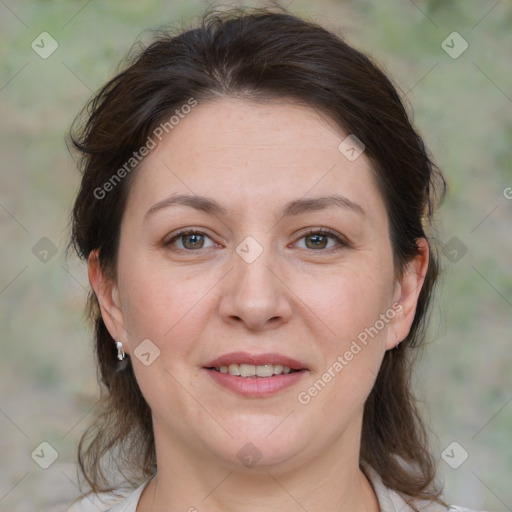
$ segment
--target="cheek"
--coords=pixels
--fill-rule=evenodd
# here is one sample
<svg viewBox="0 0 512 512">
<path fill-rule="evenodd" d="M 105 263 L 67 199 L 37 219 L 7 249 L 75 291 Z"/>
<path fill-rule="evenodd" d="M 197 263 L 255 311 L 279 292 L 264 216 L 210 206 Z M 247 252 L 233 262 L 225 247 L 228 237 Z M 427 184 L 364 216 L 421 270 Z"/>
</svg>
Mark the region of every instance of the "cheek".
<svg viewBox="0 0 512 512">
<path fill-rule="evenodd" d="M 333 340 L 334 344 L 341 349 L 346 343 L 355 338 L 366 329 L 374 325 L 379 318 L 391 305 L 393 286 L 393 277 L 391 269 L 377 271 L 370 265 L 353 265 L 349 267 L 341 268 L 336 274 L 332 274 L 321 279 L 312 280 L 305 296 L 304 301 L 324 322 L 327 327 L 327 339 Z"/>
<path fill-rule="evenodd" d="M 133 366 L 137 381 L 142 393 L 153 411 L 166 411 L 170 407 L 181 410 L 183 417 L 190 406 L 187 401 L 187 393 L 183 393 L 182 383 L 194 380 L 194 372 L 198 371 L 192 367 L 192 374 L 189 363 L 193 362 L 196 341 L 200 336 L 204 321 L 208 316 L 205 312 L 206 305 L 202 300 L 210 287 L 204 279 L 186 280 L 177 276 L 169 276 L 154 266 L 148 266 L 139 271 L 125 274 L 134 276 L 119 283 L 123 293 L 123 311 Z M 146 366 L 142 358 L 137 355 L 142 353 L 142 346 L 145 352 L 150 352 L 150 364 Z M 143 341 L 149 339 L 153 345 L 141 345 Z"/>
<path fill-rule="evenodd" d="M 325 280 L 321 280 L 321 286 L 309 287 L 307 306 L 319 316 L 328 328 L 322 329 L 327 335 L 317 337 L 318 348 L 324 365 L 312 377 L 313 387 L 299 390 L 303 392 L 299 400 L 302 405 L 311 403 L 316 412 L 341 418 L 362 405 L 372 387 L 385 351 L 385 342 L 388 326 L 392 316 L 385 316 L 391 306 L 393 283 L 393 276 L 391 267 L 377 273 L 371 264 L 346 268 Z"/>
<path fill-rule="evenodd" d="M 124 279 L 120 279 L 123 315 L 128 336 L 132 349 L 144 339 L 149 338 L 157 345 L 164 356 L 166 348 L 172 345 L 172 351 L 185 351 L 187 347 L 187 340 L 194 340 L 201 326 L 197 317 L 202 307 L 202 300 L 212 286 L 208 279 L 188 279 L 178 272 L 171 273 L 165 269 L 160 269 L 153 265 L 134 265 L 124 269 Z"/>
</svg>

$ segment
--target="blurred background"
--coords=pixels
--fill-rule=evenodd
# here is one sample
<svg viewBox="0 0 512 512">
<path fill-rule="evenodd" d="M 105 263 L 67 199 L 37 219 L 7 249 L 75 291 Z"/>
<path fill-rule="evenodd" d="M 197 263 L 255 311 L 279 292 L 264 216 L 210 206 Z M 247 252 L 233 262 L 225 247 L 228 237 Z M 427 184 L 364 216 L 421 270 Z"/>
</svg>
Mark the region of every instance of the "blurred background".
<svg viewBox="0 0 512 512">
<path fill-rule="evenodd" d="M 448 195 L 439 212 L 436 238 L 441 248 L 444 273 L 433 318 L 430 340 L 414 375 L 417 388 L 428 422 L 447 501 L 479 510 L 512 510 L 512 158 L 512 1 L 502 0 L 413 0 L 295 1 L 283 3 L 294 12 L 315 20 L 341 34 L 350 43 L 371 55 L 392 78 L 412 113 L 414 121 L 449 183 Z M 72 121 L 89 97 L 112 76 L 121 60 L 143 31 L 168 22 L 176 28 L 193 24 L 207 3 L 197 0 L 122 2 L 52 0 L 44 1 L 0 0 L 0 216 L 1 238 L 0 293 L 0 512 L 63 511 L 76 494 L 76 447 L 81 434 L 92 419 L 98 395 L 90 332 L 82 314 L 88 285 L 85 265 L 72 256 L 65 258 L 70 210 L 80 176 L 63 140 Z M 256 1 L 244 5 L 262 6 L 266 3 Z"/>
</svg>

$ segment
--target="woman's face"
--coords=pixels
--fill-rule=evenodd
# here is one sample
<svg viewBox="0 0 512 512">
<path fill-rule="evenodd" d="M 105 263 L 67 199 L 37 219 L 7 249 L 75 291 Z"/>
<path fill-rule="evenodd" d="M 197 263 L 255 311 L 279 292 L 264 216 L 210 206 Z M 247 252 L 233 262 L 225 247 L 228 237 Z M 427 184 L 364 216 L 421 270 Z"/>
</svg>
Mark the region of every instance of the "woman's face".
<svg viewBox="0 0 512 512">
<path fill-rule="evenodd" d="M 90 258 L 90 278 L 100 300 L 104 319 L 113 337 L 123 341 L 125 350 L 130 355 L 139 386 L 152 411 L 157 445 L 164 443 L 188 451 L 189 457 L 215 459 L 229 466 L 293 466 L 343 447 L 357 451 L 364 402 L 372 387 L 385 352 L 407 336 L 428 257 L 424 250 L 399 282 L 396 278 L 384 204 L 365 153 L 354 159 L 351 151 L 340 152 L 339 145 L 347 135 L 315 110 L 282 101 L 256 102 L 233 99 L 199 103 L 142 162 L 134 177 L 122 222 L 116 283 L 110 286 L 100 271 L 94 255 Z M 300 370 L 285 374 L 286 366 Z M 192 229 L 196 234 L 179 234 Z"/>
</svg>

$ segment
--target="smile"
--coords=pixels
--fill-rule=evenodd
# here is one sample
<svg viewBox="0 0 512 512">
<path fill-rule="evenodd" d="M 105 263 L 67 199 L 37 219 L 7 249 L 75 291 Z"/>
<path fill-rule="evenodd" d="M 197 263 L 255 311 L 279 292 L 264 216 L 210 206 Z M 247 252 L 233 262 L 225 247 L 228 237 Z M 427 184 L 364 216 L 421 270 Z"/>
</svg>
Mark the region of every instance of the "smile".
<svg viewBox="0 0 512 512">
<path fill-rule="evenodd" d="M 222 388 L 226 389 L 233 393 L 247 397 L 258 398 L 274 395 L 283 390 L 295 385 L 308 374 L 309 370 L 304 363 L 288 356 L 275 353 L 268 353 L 252 354 L 245 352 L 232 352 L 219 357 L 204 364 L 202 368 L 213 381 Z"/>
<path fill-rule="evenodd" d="M 246 378 L 256 377 L 257 378 L 264 378 L 271 377 L 275 375 L 288 374 L 299 370 L 293 370 L 288 366 L 276 364 L 275 365 L 271 364 L 256 365 L 248 364 L 230 364 L 229 366 L 223 365 L 214 368 L 215 371 L 226 374 L 228 373 L 231 375 Z"/>
</svg>

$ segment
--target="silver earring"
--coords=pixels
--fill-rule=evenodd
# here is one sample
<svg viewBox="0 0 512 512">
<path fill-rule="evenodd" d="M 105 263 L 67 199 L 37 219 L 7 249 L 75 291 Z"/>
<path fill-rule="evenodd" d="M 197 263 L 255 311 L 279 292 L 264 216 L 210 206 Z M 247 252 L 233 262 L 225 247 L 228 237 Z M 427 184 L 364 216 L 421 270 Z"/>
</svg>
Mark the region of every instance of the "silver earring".
<svg viewBox="0 0 512 512">
<path fill-rule="evenodd" d="M 116 343 L 117 351 L 117 359 L 119 360 L 123 360 L 125 357 L 125 353 L 123 349 L 123 344 L 121 341 L 117 341 Z"/>
</svg>

